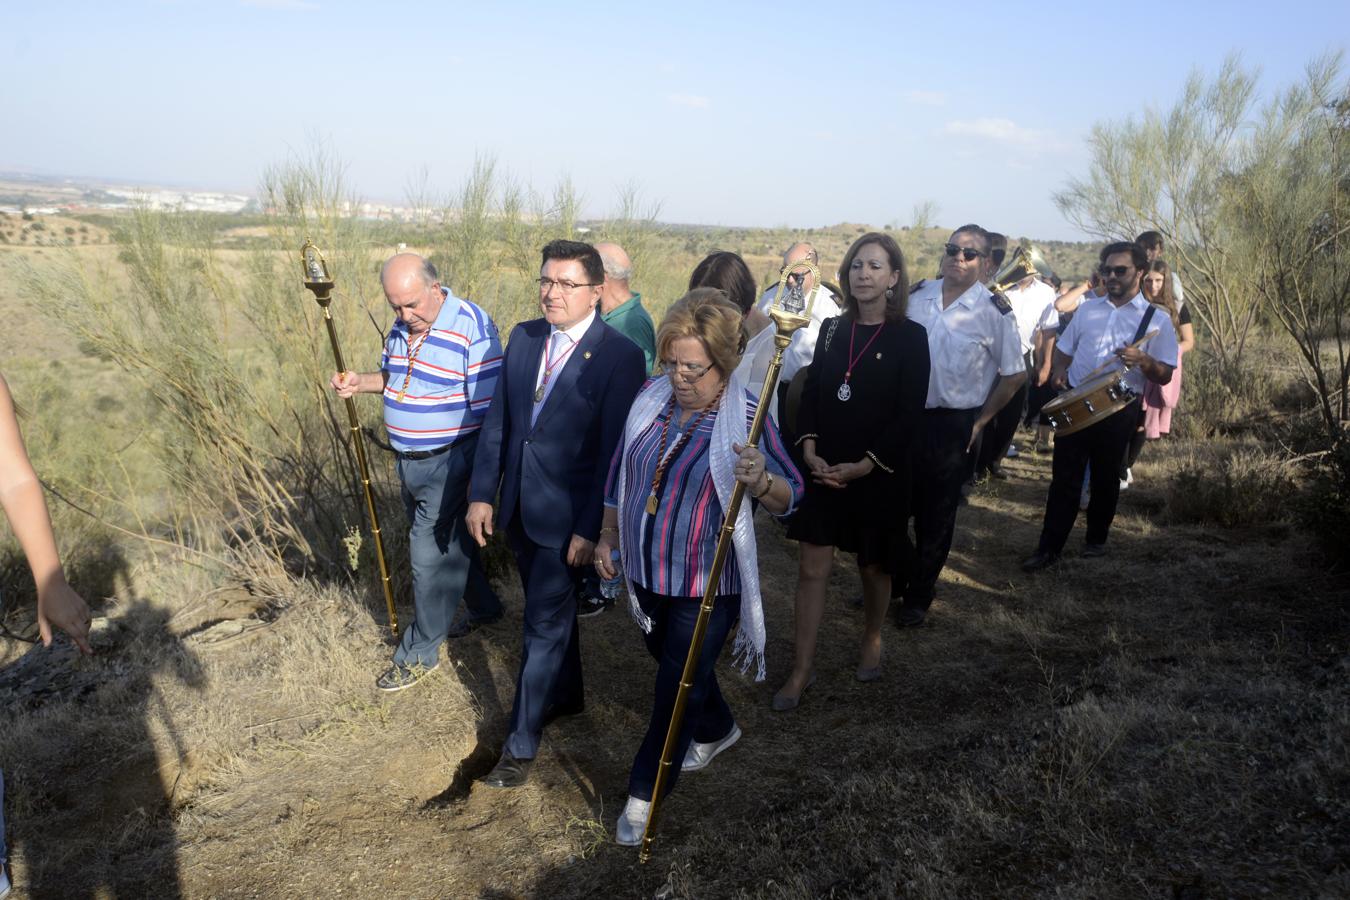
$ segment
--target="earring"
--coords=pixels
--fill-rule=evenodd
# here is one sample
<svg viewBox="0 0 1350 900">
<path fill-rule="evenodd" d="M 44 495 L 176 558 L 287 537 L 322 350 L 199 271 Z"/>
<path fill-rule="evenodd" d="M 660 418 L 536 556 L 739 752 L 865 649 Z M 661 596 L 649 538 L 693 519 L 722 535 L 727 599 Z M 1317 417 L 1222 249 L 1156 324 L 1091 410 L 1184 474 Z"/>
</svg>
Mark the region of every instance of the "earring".
<svg viewBox="0 0 1350 900">
<path fill-rule="evenodd" d="M 894 291 L 893 288 L 887 288 L 885 292 L 885 296 L 887 300 L 892 299 L 894 295 Z"/>
</svg>

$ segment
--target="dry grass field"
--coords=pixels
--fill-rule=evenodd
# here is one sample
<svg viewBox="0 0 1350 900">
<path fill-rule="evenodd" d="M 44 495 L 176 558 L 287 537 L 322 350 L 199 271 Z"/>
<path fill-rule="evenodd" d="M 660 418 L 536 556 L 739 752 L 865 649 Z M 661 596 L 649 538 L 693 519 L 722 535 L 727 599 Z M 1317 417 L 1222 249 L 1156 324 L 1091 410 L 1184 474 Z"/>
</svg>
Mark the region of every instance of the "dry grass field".
<svg viewBox="0 0 1350 900">
<path fill-rule="evenodd" d="M 17 897 L 974 897 L 1333 897 L 1350 895 L 1350 682 L 1345 577 L 1331 574 L 1309 535 L 1278 507 L 1226 527 L 1185 506 L 1179 478 L 1198 467 L 1220 479 L 1270 450 L 1251 436 L 1183 433 L 1147 448 L 1116 520 L 1109 558 L 1082 561 L 1071 551 L 1058 570 L 1027 577 L 1016 565 L 1036 543 L 1050 458 L 1028 454 L 1007 463 L 1011 480 L 978 489 L 960 515 L 955 547 L 927 625 L 885 634 L 882 680 L 864 685 L 852 679 L 862 614 L 846 602 L 859 590 L 849 560 L 838 560 L 821 641 L 820 679 L 793 714 L 773 714 L 768 699 L 789 665 L 796 550 L 773 521 L 759 521 L 769 640 L 769 681 L 757 685 L 723 664 L 719 677 L 746 736 L 704 773 L 684 778 L 666 806 L 652 863 L 611 842 L 630 767 L 649 709 L 654 667 L 631 620 L 619 609 L 580 623 L 587 712 L 550 726 L 530 785 L 505 793 L 473 784 L 491 766 L 507 725 L 520 643 L 522 594 L 509 566 L 493 574 L 508 611 L 503 621 L 449 644 L 446 665 L 417 689 L 382 696 L 372 686 L 390 651 L 379 597 L 361 580 L 310 572 L 275 597 L 184 550 L 127 536 L 52 501 L 74 585 L 96 604 L 95 658 L 30 645 L 31 608 L 9 610 L 0 639 L 0 744 Z M 138 397 L 114 362 L 87 354 L 14 293 L 21 250 L 0 251 L 0 306 L 10 318 L 0 344 L 40 472 L 61 484 L 126 469 L 124 484 L 150 480 L 153 461 L 138 443 Z M 773 264 L 768 249 L 750 260 L 760 275 Z"/>
</svg>

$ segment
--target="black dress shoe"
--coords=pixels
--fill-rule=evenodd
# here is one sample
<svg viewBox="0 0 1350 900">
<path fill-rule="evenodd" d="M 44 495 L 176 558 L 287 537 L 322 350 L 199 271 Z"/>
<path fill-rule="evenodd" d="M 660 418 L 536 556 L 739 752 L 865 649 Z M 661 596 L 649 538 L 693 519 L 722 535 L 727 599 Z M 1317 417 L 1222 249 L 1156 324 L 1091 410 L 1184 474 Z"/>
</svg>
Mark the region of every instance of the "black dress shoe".
<svg viewBox="0 0 1350 900">
<path fill-rule="evenodd" d="M 1106 556 L 1108 551 L 1106 543 L 1086 543 L 1081 554 L 1083 558 L 1098 558 Z"/>
<path fill-rule="evenodd" d="M 481 778 L 480 782 L 488 786 L 498 788 L 512 788 L 524 785 L 528 779 L 529 769 L 533 761 L 517 759 L 508 751 L 504 751 L 496 766 L 486 775 Z"/>
<path fill-rule="evenodd" d="M 924 621 L 926 617 L 926 610 L 918 607 L 901 605 L 894 618 L 896 626 L 903 628 L 920 626 Z"/>
<path fill-rule="evenodd" d="M 1024 560 L 1021 566 L 1022 570 L 1029 573 L 1040 571 L 1053 565 L 1059 561 L 1059 554 L 1041 550 L 1037 550 L 1033 555 Z"/>
<path fill-rule="evenodd" d="M 991 468 L 988 471 L 988 477 L 994 479 L 994 480 L 1005 481 L 1009 479 L 1009 475 L 1001 469 L 1001 467 Z"/>
<path fill-rule="evenodd" d="M 585 711 L 584 701 L 576 703 L 564 705 L 552 704 L 545 709 L 542 719 L 541 727 L 549 724 L 558 719 L 578 715 Z"/>
</svg>

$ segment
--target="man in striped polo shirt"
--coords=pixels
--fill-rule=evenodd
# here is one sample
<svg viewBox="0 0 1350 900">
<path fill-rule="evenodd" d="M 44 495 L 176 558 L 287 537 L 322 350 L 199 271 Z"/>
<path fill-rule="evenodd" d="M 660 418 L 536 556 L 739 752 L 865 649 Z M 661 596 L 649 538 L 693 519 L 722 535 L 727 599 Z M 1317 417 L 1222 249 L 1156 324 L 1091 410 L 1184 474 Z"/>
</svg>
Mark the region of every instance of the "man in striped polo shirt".
<svg viewBox="0 0 1350 900">
<path fill-rule="evenodd" d="M 400 253 L 387 260 L 380 275 L 383 291 L 398 320 L 387 335 L 380 372 L 337 372 L 330 382 L 340 398 L 360 392 L 383 393 L 385 426 L 398 457 L 397 469 L 410 522 L 410 547 L 415 617 L 403 633 L 391 667 L 376 680 L 379 689 L 393 692 L 410 686 L 439 664 L 439 650 L 449 631 L 472 566 L 478 567 L 477 550 L 464 525 L 469 481 L 479 430 L 494 394 L 503 352 L 495 324 L 483 309 L 453 295 L 439 283 L 435 266 L 415 253 Z"/>
</svg>

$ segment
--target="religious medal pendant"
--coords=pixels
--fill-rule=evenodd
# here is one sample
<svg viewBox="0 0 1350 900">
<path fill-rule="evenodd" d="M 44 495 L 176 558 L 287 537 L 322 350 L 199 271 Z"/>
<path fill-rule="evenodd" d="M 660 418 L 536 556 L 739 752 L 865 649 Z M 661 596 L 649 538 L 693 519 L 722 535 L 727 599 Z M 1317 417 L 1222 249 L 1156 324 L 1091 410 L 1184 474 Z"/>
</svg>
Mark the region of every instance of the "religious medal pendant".
<svg viewBox="0 0 1350 900">
<path fill-rule="evenodd" d="M 851 397 L 851 388 L 847 381 L 844 381 L 839 387 L 837 391 L 837 397 L 842 402 L 847 402 Z"/>
<path fill-rule="evenodd" d="M 655 515 L 657 511 L 659 502 L 656 494 L 654 492 L 649 495 L 646 502 L 645 508 L 647 515 Z"/>
<path fill-rule="evenodd" d="M 534 393 L 534 399 L 535 403 L 541 403 L 544 398 L 546 382 L 539 384 Z"/>
</svg>

